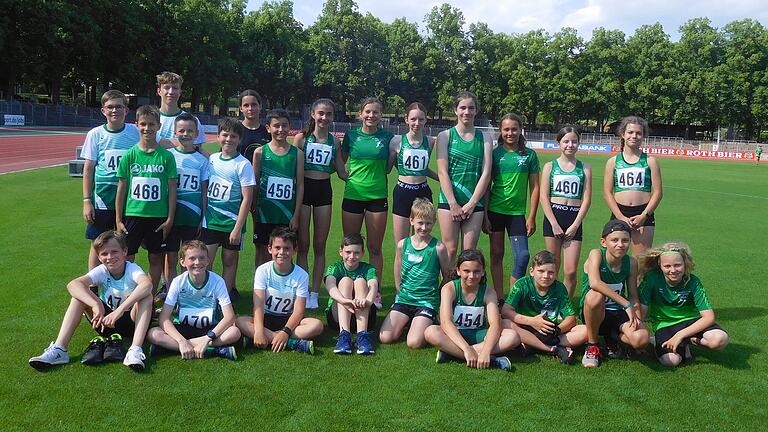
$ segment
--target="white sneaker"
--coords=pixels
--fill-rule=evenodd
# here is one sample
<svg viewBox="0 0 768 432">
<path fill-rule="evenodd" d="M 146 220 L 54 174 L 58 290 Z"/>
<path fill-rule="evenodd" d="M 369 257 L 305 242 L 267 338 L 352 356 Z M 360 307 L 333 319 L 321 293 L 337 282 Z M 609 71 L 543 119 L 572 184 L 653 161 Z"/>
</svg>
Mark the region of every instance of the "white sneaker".
<svg viewBox="0 0 768 432">
<path fill-rule="evenodd" d="M 380 292 L 377 292 L 373 302 L 373 305 L 379 310 L 383 309 L 382 308 L 382 298 Z"/>
<path fill-rule="evenodd" d="M 65 364 L 69 362 L 69 356 L 68 351 L 62 349 L 62 348 L 56 346 L 52 341 L 40 356 L 33 357 L 29 359 L 29 365 L 38 370 L 43 370 L 52 366 L 57 365 Z"/>
<path fill-rule="evenodd" d="M 319 306 L 318 302 L 319 294 L 320 293 L 314 292 L 310 292 L 310 294 L 306 304 L 306 308 L 309 309 L 317 309 Z"/>
<path fill-rule="evenodd" d="M 128 350 L 123 361 L 123 364 L 130 367 L 133 370 L 137 372 L 141 372 L 145 369 L 144 361 L 146 358 L 141 347 L 139 346 L 133 345 Z"/>
</svg>

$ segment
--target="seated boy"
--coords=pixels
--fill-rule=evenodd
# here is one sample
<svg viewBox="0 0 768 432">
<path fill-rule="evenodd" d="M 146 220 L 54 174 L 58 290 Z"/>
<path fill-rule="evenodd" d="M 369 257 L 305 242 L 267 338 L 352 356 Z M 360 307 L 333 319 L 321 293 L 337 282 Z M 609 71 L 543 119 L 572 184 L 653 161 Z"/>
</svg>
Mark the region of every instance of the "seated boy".
<svg viewBox="0 0 768 432">
<path fill-rule="evenodd" d="M 235 316 L 223 278 L 208 269 L 209 259 L 207 246 L 197 239 L 182 244 L 180 263 L 187 270 L 172 281 L 158 320 L 159 326 L 149 330 L 148 339 L 152 344 L 171 351 L 179 352 L 184 359 L 200 358 L 214 356 L 235 360 L 237 355 L 233 345 L 240 337 L 240 331 L 233 325 Z"/>
<path fill-rule="evenodd" d="M 126 237 L 113 230 L 102 232 L 93 242 L 95 253 L 101 263 L 86 274 L 71 281 L 66 287 L 72 298 L 63 319 L 56 341 L 51 343 L 40 356 L 30 358 L 29 363 L 34 368 L 40 370 L 69 362 L 68 345 L 83 315 L 88 319 L 92 327 L 99 335 L 91 341 L 81 360 L 83 364 L 93 365 L 106 361 L 121 361 L 136 371 L 143 371 L 145 357 L 141 347 L 151 319 L 152 312 L 151 281 L 139 266 L 126 260 L 127 254 Z M 126 353 L 121 341 L 123 337 L 132 337 L 132 345 Z M 88 287 L 98 285 L 98 295 Z"/>
<path fill-rule="evenodd" d="M 291 262 L 296 249 L 297 237 L 295 232 L 285 227 L 274 228 L 270 236 L 268 247 L 272 260 L 261 265 L 256 269 L 254 280 L 253 303 L 253 316 L 242 316 L 237 319 L 237 326 L 246 338 L 251 338 L 258 348 L 270 348 L 274 353 L 287 349 L 310 354 L 314 354 L 314 345 L 311 339 L 319 335 L 323 329 L 323 323 L 315 318 L 304 317 L 306 302 L 309 293 L 308 284 L 309 280 L 307 272 Z"/>
</svg>

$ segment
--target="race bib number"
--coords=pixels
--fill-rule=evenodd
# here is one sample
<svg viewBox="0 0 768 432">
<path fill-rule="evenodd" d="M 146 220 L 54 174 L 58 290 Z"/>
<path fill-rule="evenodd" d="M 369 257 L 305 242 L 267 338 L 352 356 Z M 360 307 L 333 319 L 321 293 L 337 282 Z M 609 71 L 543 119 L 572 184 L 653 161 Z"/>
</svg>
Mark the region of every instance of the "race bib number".
<svg viewBox="0 0 768 432">
<path fill-rule="evenodd" d="M 423 256 L 418 254 L 413 254 L 409 252 L 406 255 L 408 262 L 415 263 L 421 263 L 423 260 Z"/>
<path fill-rule="evenodd" d="M 179 313 L 178 315 L 180 324 L 182 324 L 197 328 L 205 328 L 210 326 L 213 321 L 213 309 L 209 308 L 199 308 L 185 307 L 179 309 Z"/>
<path fill-rule="evenodd" d="M 606 283 L 613 291 L 620 295 L 622 294 L 623 288 L 624 287 L 623 283 Z M 611 299 L 606 296 L 605 300 L 605 304 L 608 305 L 616 305 L 618 304 Z"/>
<path fill-rule="evenodd" d="M 579 177 L 575 175 L 553 175 L 553 192 L 559 195 L 570 198 L 578 198 L 580 190 L 580 184 Z"/>
<path fill-rule="evenodd" d="M 324 166 L 329 166 L 331 162 L 332 148 L 330 145 L 313 142 L 306 145 L 306 162 L 312 164 Z"/>
<path fill-rule="evenodd" d="M 485 310 L 485 307 L 465 306 L 457 306 L 454 308 L 453 317 L 453 321 L 458 330 L 471 329 L 479 329 L 483 327 Z"/>
<path fill-rule="evenodd" d="M 266 312 L 275 315 L 286 315 L 291 314 L 293 310 L 294 298 L 291 293 L 280 291 L 273 288 L 266 288 L 267 296 L 264 304 Z"/>
<path fill-rule="evenodd" d="M 199 170 L 177 168 L 179 176 L 178 183 L 178 191 L 183 192 L 198 192 L 200 189 L 200 174 Z"/>
<path fill-rule="evenodd" d="M 161 193 L 160 179 L 156 178 L 140 177 L 133 177 L 131 184 L 131 198 L 136 201 L 153 202 L 159 201 Z"/>
<path fill-rule="evenodd" d="M 105 302 L 113 311 L 118 308 L 125 298 L 127 298 L 130 293 L 126 292 L 122 292 L 118 290 L 111 287 L 104 288 L 103 297 Z"/>
<path fill-rule="evenodd" d="M 267 180 L 266 198 L 273 200 L 285 200 L 283 201 L 291 200 L 293 196 L 293 180 L 289 178 L 270 176 Z"/>
<path fill-rule="evenodd" d="M 639 168 L 633 167 L 631 168 L 622 168 L 617 170 L 617 183 L 620 188 L 641 188 L 645 187 L 645 183 L 646 177 L 644 168 Z"/>
<path fill-rule="evenodd" d="M 428 164 L 429 160 L 429 154 L 427 150 L 419 149 L 414 149 L 410 148 L 404 150 L 402 159 L 403 167 L 408 170 L 415 171 L 419 171 L 427 169 Z"/>
<path fill-rule="evenodd" d="M 220 177 L 216 176 L 211 176 L 209 180 L 208 193 L 207 192 L 208 198 L 217 200 L 222 201 L 229 201 L 232 187 L 232 183 Z"/>
<path fill-rule="evenodd" d="M 104 150 L 104 164 L 106 173 L 115 173 L 117 170 L 120 161 L 126 150 Z"/>
</svg>

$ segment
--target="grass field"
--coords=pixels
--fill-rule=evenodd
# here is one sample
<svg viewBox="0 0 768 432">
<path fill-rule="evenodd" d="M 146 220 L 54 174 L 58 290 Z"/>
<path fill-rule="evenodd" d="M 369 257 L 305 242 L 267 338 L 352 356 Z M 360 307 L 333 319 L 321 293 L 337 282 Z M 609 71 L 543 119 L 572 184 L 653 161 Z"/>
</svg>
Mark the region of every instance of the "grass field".
<svg viewBox="0 0 768 432">
<path fill-rule="evenodd" d="M 80 354 L 93 334 L 82 324 L 70 345 L 72 363 L 45 373 L 35 372 L 26 362 L 55 338 L 68 298 L 65 283 L 85 271 L 87 251 L 80 205 L 81 180 L 66 177 L 66 166 L 2 176 L 0 182 L 3 210 L 0 214 L 0 274 L 3 285 L 0 291 L 0 344 L 3 348 L 0 430 L 192 430 L 215 429 L 298 430 L 677 430 L 762 430 L 768 417 L 768 355 L 765 351 L 768 306 L 763 269 L 768 259 L 765 222 L 768 214 L 768 166 L 755 167 L 749 164 L 661 159 L 666 193 L 657 214 L 656 243 L 680 239 L 692 246 L 699 274 L 714 305 L 718 321 L 731 335 L 731 344 L 723 353 L 697 352 L 695 364 L 665 371 L 654 359 L 609 361 L 597 370 L 563 366 L 551 358 L 513 359 L 514 372 L 471 370 L 460 364 L 434 365 L 434 349 L 410 350 L 403 344 L 378 346 L 375 357 L 338 357 L 331 352 L 336 339 L 327 331 L 318 342 L 318 354 L 313 357 L 294 353 L 242 352 L 236 363 L 220 359 L 186 362 L 174 356 L 148 360 L 147 372 L 138 375 L 119 363 L 90 368 L 79 364 Z M 608 212 L 599 193 L 595 193 L 593 207 L 585 222 L 583 258 L 587 248 L 594 247 Z M 254 249 L 249 243 L 241 257 L 238 285 L 245 296 L 236 307 L 237 313 L 249 313 Z M 335 219 L 329 241 L 329 259 L 333 259 L 341 233 L 339 213 L 341 185 L 336 181 Z M 595 168 L 595 183 L 599 191 L 606 156 L 584 156 Z M 543 248 L 541 210 L 530 248 L 533 253 Z M 385 268 L 390 268 L 394 254 L 390 228 L 385 241 Z M 385 305 L 393 301 L 392 275 L 384 274 Z M 541 153 L 542 163 L 557 156 L 553 153 Z M 138 261 L 146 269 L 146 255 L 142 252 Z M 487 237 L 480 245 L 487 252 Z"/>
</svg>

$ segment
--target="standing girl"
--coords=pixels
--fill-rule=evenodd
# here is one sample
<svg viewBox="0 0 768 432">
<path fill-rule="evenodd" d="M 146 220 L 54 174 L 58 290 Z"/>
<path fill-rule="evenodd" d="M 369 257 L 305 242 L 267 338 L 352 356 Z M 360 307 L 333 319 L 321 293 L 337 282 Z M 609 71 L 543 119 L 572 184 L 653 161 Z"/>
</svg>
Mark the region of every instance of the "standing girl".
<svg viewBox="0 0 768 432">
<path fill-rule="evenodd" d="M 389 143 L 389 149 L 390 153 L 388 171 L 391 167 L 396 165 L 398 173 L 398 182 L 393 191 L 393 203 L 392 212 L 393 226 L 395 245 L 410 234 L 410 219 L 411 206 L 416 198 L 424 198 L 432 202 L 432 191 L 427 182 L 427 177 L 438 180 L 437 174 L 428 167 L 431 153 L 434 143 L 430 138 L 424 135 L 423 130 L 426 120 L 426 109 L 420 102 L 414 102 L 407 107 L 405 120 L 409 127 L 409 131 L 401 136 L 394 136 Z"/>
<path fill-rule="evenodd" d="M 630 116 L 623 119 L 619 127 L 621 149 L 619 154 L 609 159 L 606 164 L 603 188 L 604 199 L 612 213 L 611 219 L 618 219 L 628 223 L 634 232 L 632 236 L 632 253 L 636 256 L 652 246 L 655 227 L 654 212 L 662 198 L 662 179 L 659 165 L 655 157 L 646 155 L 641 148 L 643 140 L 648 134 L 648 123 L 638 116 Z"/>
<path fill-rule="evenodd" d="M 559 158 L 545 164 L 542 170 L 542 181 L 540 193 L 542 208 L 545 215 L 543 232 L 547 249 L 555 255 L 556 273 L 562 267 L 564 271 L 564 281 L 569 297 L 573 296 L 582 240 L 582 223 L 591 205 L 592 175 L 590 166 L 576 159 L 580 137 L 578 131 L 572 127 L 564 127 L 557 133 L 557 139 L 561 152 Z"/>
<path fill-rule="evenodd" d="M 522 120 L 518 115 L 510 113 L 501 118 L 498 145 L 492 154 L 492 184 L 488 193 L 488 208 L 485 219 L 485 228 L 490 238 L 491 272 L 496 293 L 499 299 L 504 299 L 503 261 L 505 244 L 504 234 L 505 228 L 515 257 L 510 280 L 510 287 L 520 278 L 525 275 L 529 258 L 528 239 L 536 230 L 535 221 L 539 198 L 539 163 L 537 155 L 533 150 L 526 148 L 526 141 L 522 134 Z M 526 203 L 530 198 L 530 209 L 526 218 Z"/>
<path fill-rule="evenodd" d="M 295 136 L 294 145 L 304 151 L 304 194 L 299 224 L 299 235 L 297 264 L 304 269 L 308 269 L 308 256 L 310 241 L 310 222 L 314 221 L 314 228 L 312 242 L 314 257 L 310 295 L 307 301 L 307 309 L 318 309 L 318 297 L 325 265 L 326 243 L 330 229 L 332 210 L 332 191 L 330 175 L 335 171 L 341 175 L 346 174 L 338 155 L 339 142 L 328 130 L 334 118 L 335 105 L 330 99 L 322 98 L 312 103 L 310 120 L 306 128 Z"/>
<path fill-rule="evenodd" d="M 481 369 L 495 367 L 505 370 L 511 370 L 511 364 L 507 357 L 494 357 L 493 354 L 506 352 L 517 346 L 520 341 L 518 334 L 513 329 L 503 329 L 495 291 L 487 289 L 485 271 L 485 260 L 480 250 L 470 249 L 462 252 L 458 259 L 453 280 L 445 284 L 441 289 L 440 312 L 440 324 L 428 327 L 425 333 L 426 340 L 438 348 L 437 362 L 442 363 L 453 358 L 461 361 L 465 361 L 468 367 Z"/>
<path fill-rule="evenodd" d="M 450 129 L 439 133 L 437 137 L 437 165 L 441 191 L 438 203 L 438 216 L 442 240 L 447 248 L 451 261 L 455 260 L 459 246 L 460 234 L 463 250 L 475 248 L 482 228 L 484 205 L 482 201 L 490 180 L 493 145 L 490 139 L 486 139 L 480 130 L 475 129 L 474 120 L 479 108 L 477 98 L 472 92 L 461 92 L 456 97 L 454 103 L 454 111 L 457 117 L 457 124 Z"/>
<path fill-rule="evenodd" d="M 343 163 L 349 162 L 349 171 L 342 204 L 342 222 L 344 235 L 360 233 L 364 220 L 367 234 L 367 245 L 370 256 L 371 263 L 375 268 L 378 275 L 382 275 L 383 262 L 382 245 L 387 223 L 386 219 L 388 206 L 387 197 L 387 164 L 389 156 L 389 143 L 393 136 L 391 132 L 379 128 L 383 106 L 378 99 L 370 97 L 363 100 L 359 114 L 362 123 L 361 127 L 349 130 L 344 137 L 340 153 Z"/>
</svg>

